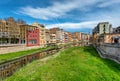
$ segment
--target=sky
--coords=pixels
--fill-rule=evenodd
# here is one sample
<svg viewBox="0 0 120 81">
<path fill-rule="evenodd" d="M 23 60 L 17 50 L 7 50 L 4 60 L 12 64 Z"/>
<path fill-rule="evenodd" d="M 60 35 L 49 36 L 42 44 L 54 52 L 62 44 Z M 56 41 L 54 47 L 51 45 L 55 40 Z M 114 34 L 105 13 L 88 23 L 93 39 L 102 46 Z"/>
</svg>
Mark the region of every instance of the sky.
<svg viewBox="0 0 120 81">
<path fill-rule="evenodd" d="M 29 24 L 31 24 L 35 22 L 37 22 L 41 24 L 45 24 L 47 29 L 48 28 L 59 27 L 67 31 L 72 32 L 84 32 L 86 33 L 91 32 L 92 29 L 100 22 L 109 22 L 113 27 L 117 27 L 120 26 L 120 0 L 2 0 L 0 3 L 0 18 L 3 19 L 7 17 L 13 17 L 16 19 L 20 18 L 24 20 Z"/>
</svg>

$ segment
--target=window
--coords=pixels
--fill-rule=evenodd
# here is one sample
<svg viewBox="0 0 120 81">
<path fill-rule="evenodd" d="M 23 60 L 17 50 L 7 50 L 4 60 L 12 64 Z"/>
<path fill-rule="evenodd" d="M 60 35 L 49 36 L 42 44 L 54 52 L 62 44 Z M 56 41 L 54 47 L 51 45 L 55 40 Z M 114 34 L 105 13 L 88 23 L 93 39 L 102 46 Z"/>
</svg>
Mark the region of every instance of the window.
<svg viewBox="0 0 120 81">
<path fill-rule="evenodd" d="M 97 28 L 97 32 L 98 34 L 100 30 L 98 26 Z"/>
<path fill-rule="evenodd" d="M 106 29 L 105 28 L 105 23 L 103 27 L 103 31 L 105 34 Z"/>
<path fill-rule="evenodd" d="M 8 25 L 8 22 L 6 22 L 6 25 Z"/>
</svg>

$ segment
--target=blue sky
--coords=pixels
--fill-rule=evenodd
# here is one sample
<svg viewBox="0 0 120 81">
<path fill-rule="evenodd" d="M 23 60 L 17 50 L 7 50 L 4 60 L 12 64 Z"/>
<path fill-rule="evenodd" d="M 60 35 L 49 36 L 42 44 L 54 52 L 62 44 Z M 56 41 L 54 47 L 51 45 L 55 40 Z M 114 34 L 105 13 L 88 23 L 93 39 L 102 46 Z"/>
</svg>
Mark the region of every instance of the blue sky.
<svg viewBox="0 0 120 81">
<path fill-rule="evenodd" d="M 112 26 L 115 27 L 116 27 L 120 25 L 120 0 L 82 0 L 2 0 L 0 3 L 0 18 L 10 17 L 11 16 L 15 18 L 15 19 L 20 18 L 21 18 L 27 22 L 28 24 L 32 24 L 33 22 L 37 22 L 43 24 L 45 24 L 47 28 L 58 27 L 65 29 L 67 31 L 75 32 L 74 31 L 80 32 L 84 32 L 88 33 L 89 32 L 100 22 L 105 22 L 107 21 L 114 25 Z"/>
</svg>

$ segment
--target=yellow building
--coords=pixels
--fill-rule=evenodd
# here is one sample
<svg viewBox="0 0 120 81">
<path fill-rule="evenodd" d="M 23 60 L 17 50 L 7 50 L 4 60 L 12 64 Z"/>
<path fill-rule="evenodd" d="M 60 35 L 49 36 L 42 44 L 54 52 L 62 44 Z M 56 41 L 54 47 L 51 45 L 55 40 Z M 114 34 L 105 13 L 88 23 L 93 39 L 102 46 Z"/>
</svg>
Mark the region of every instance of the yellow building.
<svg viewBox="0 0 120 81">
<path fill-rule="evenodd" d="M 96 45 L 97 35 L 98 34 L 93 34 L 93 45 Z"/>
<path fill-rule="evenodd" d="M 35 22 L 36 23 L 31 24 L 34 26 L 38 27 L 40 31 L 39 35 L 40 37 L 40 46 L 45 46 L 46 44 L 46 31 L 45 26 Z"/>
<path fill-rule="evenodd" d="M 70 44 L 73 40 L 72 35 L 72 33 L 68 32 L 68 41 Z"/>
<path fill-rule="evenodd" d="M 26 44 L 26 43 L 27 37 L 26 39 L 27 33 L 28 25 L 20 25 L 20 40 L 21 44 Z"/>
</svg>

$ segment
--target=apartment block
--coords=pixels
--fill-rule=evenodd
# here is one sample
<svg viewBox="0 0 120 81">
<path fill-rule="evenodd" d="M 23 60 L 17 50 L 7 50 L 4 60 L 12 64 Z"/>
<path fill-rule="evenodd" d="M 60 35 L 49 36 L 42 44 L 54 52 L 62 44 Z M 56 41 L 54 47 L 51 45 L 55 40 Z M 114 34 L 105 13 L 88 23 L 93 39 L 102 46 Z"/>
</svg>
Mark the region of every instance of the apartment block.
<svg viewBox="0 0 120 81">
<path fill-rule="evenodd" d="M 68 32 L 68 41 L 69 43 L 73 41 L 72 34 L 71 32 Z"/>
<path fill-rule="evenodd" d="M 62 44 L 65 43 L 65 39 L 64 35 L 65 37 L 65 32 L 63 31 L 64 30 L 57 27 L 53 28 L 50 29 L 50 34 L 51 38 L 50 36 L 51 40 L 50 38 L 52 44 L 53 42 L 58 44 Z"/>
<path fill-rule="evenodd" d="M 23 44 L 27 44 L 27 31 L 29 27 L 29 25 L 20 25 L 20 43 Z"/>
<path fill-rule="evenodd" d="M 13 17 L 10 17 L 4 20 L 0 20 L 0 44 L 19 44 L 20 42 L 20 28 L 19 24 L 15 21 Z"/>
<path fill-rule="evenodd" d="M 46 43 L 47 45 L 50 44 L 50 32 L 47 28 L 46 30 Z"/>
<path fill-rule="evenodd" d="M 32 24 L 34 26 L 38 27 L 38 28 L 40 32 L 39 31 L 40 41 L 40 46 L 45 46 L 46 44 L 46 32 L 45 25 L 40 24 L 36 22 Z"/>
<path fill-rule="evenodd" d="M 110 34 L 112 34 L 114 30 L 113 29 L 111 24 L 108 23 L 110 22 L 100 22 L 93 30 L 93 43 L 94 45 L 98 45 L 99 43 L 99 45 L 105 43 L 106 39 L 105 40 L 105 35 Z"/>
<path fill-rule="evenodd" d="M 34 26 L 28 25 L 27 32 L 27 46 L 39 46 L 40 44 L 40 39 L 39 36 L 40 38 L 39 34 L 40 32 L 38 27 Z"/>
<path fill-rule="evenodd" d="M 112 31 L 112 26 L 113 25 L 109 24 L 109 22 L 100 22 L 94 29 L 93 31 L 97 33 L 97 35 L 99 35 L 105 33 L 111 33 Z"/>
<path fill-rule="evenodd" d="M 52 28 L 48 31 L 50 31 L 50 43 L 57 43 L 56 30 L 56 28 Z"/>
<path fill-rule="evenodd" d="M 67 43 L 68 43 L 68 32 L 64 32 L 64 42 Z"/>
</svg>

